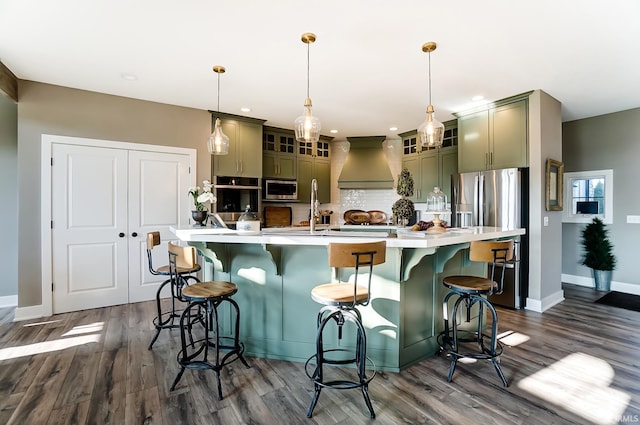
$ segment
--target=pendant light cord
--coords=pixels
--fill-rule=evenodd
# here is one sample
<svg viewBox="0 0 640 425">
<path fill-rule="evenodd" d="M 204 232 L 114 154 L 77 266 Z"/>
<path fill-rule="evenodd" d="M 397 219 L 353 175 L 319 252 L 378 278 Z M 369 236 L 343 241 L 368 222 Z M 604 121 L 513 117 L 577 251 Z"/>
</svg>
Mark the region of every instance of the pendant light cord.
<svg viewBox="0 0 640 425">
<path fill-rule="evenodd" d="M 307 98 L 309 98 L 309 92 L 310 82 L 309 84 L 310 78 L 310 44 L 309 42 L 305 43 L 307 44 Z"/>
<path fill-rule="evenodd" d="M 217 111 L 219 116 L 220 110 L 219 106 L 220 92 L 220 73 L 217 73 Z"/>
<path fill-rule="evenodd" d="M 428 52 L 428 81 L 429 99 L 429 103 L 431 106 L 431 62 L 430 58 L 431 52 Z"/>
</svg>

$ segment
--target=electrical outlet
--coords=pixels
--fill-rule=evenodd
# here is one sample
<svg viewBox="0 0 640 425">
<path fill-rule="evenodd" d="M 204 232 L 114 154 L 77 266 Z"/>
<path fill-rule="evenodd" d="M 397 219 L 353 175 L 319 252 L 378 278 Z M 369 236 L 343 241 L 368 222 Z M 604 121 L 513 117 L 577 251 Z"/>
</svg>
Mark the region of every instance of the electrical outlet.
<svg viewBox="0 0 640 425">
<path fill-rule="evenodd" d="M 548 226 L 549 224 L 549 217 L 547 216 L 546 215 L 543 219 L 543 226 Z"/>
<path fill-rule="evenodd" d="M 626 216 L 627 220 L 627 223 L 640 224 L 640 216 L 636 215 L 628 215 Z"/>
</svg>

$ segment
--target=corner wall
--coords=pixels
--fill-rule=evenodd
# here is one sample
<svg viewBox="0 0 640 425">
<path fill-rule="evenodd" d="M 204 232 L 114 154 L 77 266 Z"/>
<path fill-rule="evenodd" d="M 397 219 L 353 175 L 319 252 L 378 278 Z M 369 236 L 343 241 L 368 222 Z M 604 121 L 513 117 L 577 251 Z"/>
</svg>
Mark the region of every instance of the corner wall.
<svg viewBox="0 0 640 425">
<path fill-rule="evenodd" d="M 18 306 L 25 307 L 41 304 L 42 285 L 41 280 L 40 212 L 41 134 L 50 134 L 156 145 L 194 148 L 198 150 L 197 167 L 197 182 L 210 177 L 210 157 L 206 149 L 206 141 L 211 131 L 211 117 L 207 111 L 156 103 L 27 81 L 19 81 L 20 98 L 17 109 L 18 125 L 17 151 L 18 173 L 17 179 L 18 193 L 25 194 L 18 199 L 18 297 Z"/>
<path fill-rule="evenodd" d="M 565 299 L 561 284 L 562 264 L 561 256 L 562 236 L 562 211 L 546 211 L 546 158 L 562 161 L 562 138 L 561 103 L 541 90 L 536 90 L 529 96 L 529 143 L 530 187 L 529 201 L 530 205 L 529 242 L 529 291 L 526 303 L 526 309 L 542 312 Z M 548 217 L 548 225 L 544 225 L 544 217 Z"/>
<path fill-rule="evenodd" d="M 640 192 L 638 188 L 640 177 L 640 168 L 637 163 L 640 156 L 640 108 L 563 123 L 563 154 L 566 172 L 613 169 L 613 224 L 607 226 L 617 261 L 617 267 L 612 276 L 612 289 L 628 293 L 640 294 L 640 277 L 637 272 L 638 254 L 638 240 L 640 240 L 640 225 L 626 222 L 626 215 L 640 215 Z M 562 273 L 566 282 L 594 287 L 590 269 L 580 264 L 582 253 L 580 238 L 584 224 L 564 223 L 562 227 L 563 251 Z"/>
<path fill-rule="evenodd" d="M 0 200 L 0 227 L 4 248 L 0 257 L 0 270 L 2 270 L 2 277 L 0 281 L 0 307 L 17 305 L 18 283 L 18 252 L 15 248 L 18 244 L 18 209 L 17 204 L 18 200 L 17 183 L 17 142 L 18 138 L 17 127 L 17 104 L 10 98 L 0 91 Z"/>
</svg>

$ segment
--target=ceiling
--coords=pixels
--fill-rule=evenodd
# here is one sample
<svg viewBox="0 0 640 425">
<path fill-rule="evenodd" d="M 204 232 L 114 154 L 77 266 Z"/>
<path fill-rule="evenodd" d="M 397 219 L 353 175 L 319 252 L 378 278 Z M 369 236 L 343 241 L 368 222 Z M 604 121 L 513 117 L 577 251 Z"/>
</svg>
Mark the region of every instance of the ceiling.
<svg viewBox="0 0 640 425">
<path fill-rule="evenodd" d="M 220 77 L 220 111 L 265 119 L 270 126 L 293 128 L 293 120 L 302 113 L 307 85 L 307 46 L 300 40 L 303 32 L 314 32 L 318 40 L 310 46 L 310 90 L 314 115 L 322 119 L 322 133 L 342 139 L 348 136 L 393 135 L 415 129 L 424 119 L 428 97 L 428 54 L 421 51 L 425 41 L 436 41 L 438 49 L 431 54 L 432 100 L 439 121 L 454 119 L 453 113 L 473 107 L 472 96 L 482 95 L 489 102 L 534 89 L 543 90 L 561 102 L 563 122 L 640 106 L 639 2 L 635 0 L 538 0 L 534 1 L 492 0 L 427 1 L 423 0 L 324 0 L 320 1 L 206 0 L 169 1 L 165 0 L 0 0 L 0 59 L 18 78 L 51 84 L 206 110 L 217 110 L 217 77 L 211 66 L 225 65 L 227 72 Z M 246 106 L 251 112 L 239 111 Z"/>
</svg>

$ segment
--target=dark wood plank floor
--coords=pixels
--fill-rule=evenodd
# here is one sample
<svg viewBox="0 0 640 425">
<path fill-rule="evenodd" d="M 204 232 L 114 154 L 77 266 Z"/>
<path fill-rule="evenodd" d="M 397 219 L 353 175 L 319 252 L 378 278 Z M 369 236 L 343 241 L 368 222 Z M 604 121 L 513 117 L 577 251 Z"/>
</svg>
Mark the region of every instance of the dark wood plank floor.
<svg viewBox="0 0 640 425">
<path fill-rule="evenodd" d="M 153 302 L 147 302 L 57 315 L 46 319 L 13 323 L 13 309 L 0 309 L 0 424 L 38 425 L 71 424 L 371 424 L 360 391 L 323 391 L 312 420 L 304 416 L 313 390 L 301 363 L 249 358 L 252 368 L 246 369 L 238 361 L 222 372 L 224 399 L 217 401 L 214 373 L 210 371 L 197 372 L 187 371 L 175 391 L 168 391 L 177 371 L 175 356 L 178 342 L 177 333 L 164 332 L 151 352 L 146 347 L 152 335 Z M 640 313 L 592 303 L 601 294 L 589 289 L 565 285 L 566 301 L 542 314 L 499 309 L 500 331 L 507 335 L 502 367 L 511 385 L 503 388 L 490 363 L 459 365 L 452 383 L 446 383 L 447 359 L 436 356 L 398 373 L 379 373 L 369 387 L 379 424 L 600 424 L 640 422 Z"/>
</svg>

